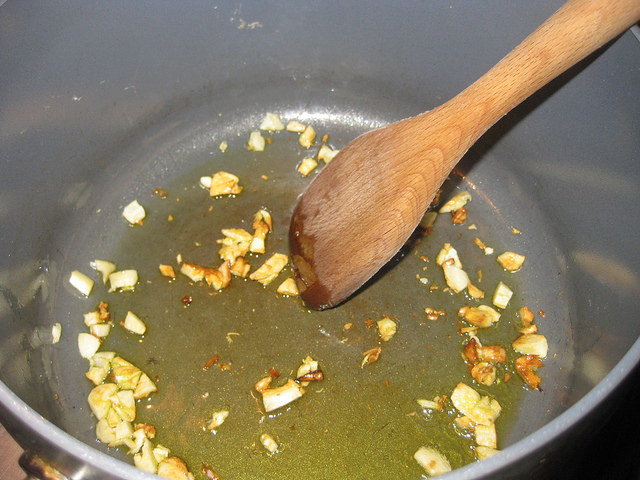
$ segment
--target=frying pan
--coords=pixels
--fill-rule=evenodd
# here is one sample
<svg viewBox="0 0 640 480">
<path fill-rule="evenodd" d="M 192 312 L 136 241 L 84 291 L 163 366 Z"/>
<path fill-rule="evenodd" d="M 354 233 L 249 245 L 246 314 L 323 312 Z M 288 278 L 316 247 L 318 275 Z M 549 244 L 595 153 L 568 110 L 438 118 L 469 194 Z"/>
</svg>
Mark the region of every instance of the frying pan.
<svg viewBox="0 0 640 480">
<path fill-rule="evenodd" d="M 275 141 L 269 154 L 257 160 L 240 147 L 267 110 L 312 123 L 339 148 L 362 131 L 436 106 L 469 84 L 560 6 L 560 2 L 489 2 L 480 4 L 404 2 L 393 6 L 330 1 L 321 5 L 273 2 L 154 4 L 55 2 L 39 5 L 9 1 L 0 8 L 0 58 L 3 80 L 0 90 L 1 212 L 0 323 L 0 420 L 24 448 L 38 454 L 65 475 L 75 478 L 149 478 L 97 443 L 86 401 L 88 389 L 74 342 L 82 324 L 78 320 L 91 304 L 76 297 L 66 284 L 68 273 L 99 254 L 118 254 L 119 263 L 134 263 L 143 253 L 152 261 L 162 254 L 123 226 L 120 209 L 133 198 L 147 198 L 155 186 L 178 186 L 210 169 L 237 166 L 241 173 L 263 168 L 273 188 L 250 179 L 248 185 L 283 219 L 306 183 L 276 161 L 294 155 L 287 142 Z M 489 132 L 464 159 L 459 176 L 447 189 L 473 188 L 478 217 L 495 245 L 512 245 L 513 239 L 499 233 L 512 224 L 526 233 L 517 240 L 531 264 L 519 282 L 531 301 L 547 312 L 542 328 L 556 356 L 544 369 L 542 393 L 522 390 L 519 411 L 505 426 L 501 455 L 455 470 L 447 478 L 520 478 L 543 473 L 566 448 L 566 440 L 594 430 L 620 394 L 619 387 L 638 362 L 640 268 L 638 251 L 639 141 L 638 41 L 629 31 L 532 97 Z M 318 331 L 335 338 L 349 314 L 367 317 L 380 309 L 369 304 L 370 296 L 406 319 L 420 292 L 385 293 L 412 259 L 408 255 L 348 304 L 348 309 L 310 316 L 306 325 L 290 325 L 291 336 L 279 338 L 289 355 L 283 365 L 300 359 L 295 345 L 319 348 Z M 251 372 L 264 370 L 274 332 L 252 317 L 242 332 L 262 339 L 246 345 Z M 174 354 L 158 359 L 168 365 L 188 351 L 194 365 L 202 365 L 215 343 L 191 345 L 183 327 L 157 324 L 176 340 Z M 412 325 L 386 365 L 389 370 L 406 361 L 427 360 L 420 344 L 407 341 L 415 333 L 434 338 L 443 334 Z M 298 310 L 294 303 L 261 305 L 264 318 Z M 352 477 L 385 478 L 385 472 L 353 462 Z M 244 328 L 229 312 L 212 333 Z M 337 427 L 362 419 L 356 411 L 330 418 Z M 237 157 L 213 154 L 221 140 L 228 140 Z M 50 345 L 50 328 L 57 321 L 64 331 L 59 344 Z M 226 202 L 230 217 L 258 206 Z M 210 329 L 212 325 L 197 320 L 202 314 L 194 304 L 191 328 Z M 195 375 L 161 374 L 186 384 L 201 381 Z M 183 223 L 183 240 L 200 234 L 196 224 Z M 404 398 L 400 388 L 386 400 L 389 410 Z M 434 343 L 435 355 L 450 352 L 446 342 Z M 282 227 L 272 246 L 285 249 Z M 385 377 L 381 368 L 370 374 L 379 385 Z M 181 194 L 186 202 L 200 192 L 193 188 Z M 335 355 L 334 375 L 338 376 L 340 355 Z M 147 348 L 160 354 L 148 335 Z M 440 243 L 447 237 L 432 237 L 428 242 Z M 208 226 L 214 234 L 222 224 Z M 344 376 L 355 374 L 344 366 Z"/>
</svg>

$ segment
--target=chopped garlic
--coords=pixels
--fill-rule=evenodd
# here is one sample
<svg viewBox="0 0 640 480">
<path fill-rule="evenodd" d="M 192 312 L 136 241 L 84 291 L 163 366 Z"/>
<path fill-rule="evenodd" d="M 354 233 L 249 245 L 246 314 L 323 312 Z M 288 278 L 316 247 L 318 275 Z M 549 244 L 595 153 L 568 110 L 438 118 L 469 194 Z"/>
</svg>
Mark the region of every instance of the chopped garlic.
<svg viewBox="0 0 640 480">
<path fill-rule="evenodd" d="M 379 345 L 363 353 L 363 359 L 361 364 L 361 368 L 374 362 L 378 361 L 381 351 L 381 346 Z"/>
<path fill-rule="evenodd" d="M 130 421 L 135 421 L 135 399 L 132 390 L 120 390 L 110 398 L 113 408 L 123 420 Z"/>
<path fill-rule="evenodd" d="M 460 417 L 456 417 L 454 420 L 454 424 L 457 428 L 466 432 L 472 431 L 474 429 L 475 425 L 472 420 L 468 417 L 467 416 L 464 416 Z"/>
<path fill-rule="evenodd" d="M 296 373 L 296 379 L 304 376 L 319 369 L 319 363 L 310 356 L 308 356 L 303 359 L 303 363 L 298 369 Z M 307 382 L 300 382 L 301 386 L 305 387 L 311 382 L 305 381 Z"/>
<path fill-rule="evenodd" d="M 456 194 L 439 209 L 439 213 L 449 213 L 458 210 L 466 205 L 472 198 L 468 192 L 464 191 Z"/>
<path fill-rule="evenodd" d="M 502 282 L 499 282 L 494 293 L 492 303 L 496 306 L 503 309 L 506 308 L 513 294 L 513 292 L 507 285 Z"/>
<path fill-rule="evenodd" d="M 108 323 L 98 323 L 100 324 L 95 324 L 90 327 L 90 334 L 96 337 L 101 338 L 107 337 L 111 330 L 112 325 Z"/>
<path fill-rule="evenodd" d="M 229 410 L 221 410 L 213 412 L 212 418 L 207 422 L 206 429 L 212 431 L 216 429 L 224 423 L 229 414 Z"/>
<path fill-rule="evenodd" d="M 129 448 L 128 454 L 133 455 L 139 452 L 144 445 L 145 439 L 149 438 L 146 434 L 144 428 L 136 428 L 133 433 L 131 438 L 126 444 Z M 158 461 L 157 457 L 154 453 L 154 458 Z"/>
<path fill-rule="evenodd" d="M 195 282 L 205 280 L 207 284 L 217 290 L 225 288 L 230 284 L 231 278 L 231 274 L 229 262 L 225 260 L 217 270 L 211 267 L 206 267 L 186 262 L 182 264 L 180 272 Z"/>
<path fill-rule="evenodd" d="M 96 427 L 96 435 L 97 439 L 103 443 L 111 444 L 116 441 L 116 437 L 114 429 L 110 427 L 107 421 L 103 418 L 97 422 Z"/>
<path fill-rule="evenodd" d="M 497 446 L 497 437 L 496 433 L 495 424 L 489 425 L 475 425 L 474 430 L 475 440 L 478 445 L 495 449 Z"/>
<path fill-rule="evenodd" d="M 140 452 L 134 455 L 134 463 L 136 467 L 144 471 L 154 474 L 157 472 L 158 467 L 158 463 L 155 458 L 153 454 L 153 445 L 149 439 L 145 438 L 142 448 L 141 447 Z"/>
<path fill-rule="evenodd" d="M 289 277 L 280 284 L 277 289 L 277 293 L 282 295 L 295 296 L 299 295 L 299 291 L 296 283 L 293 278 Z"/>
<path fill-rule="evenodd" d="M 456 293 L 459 293 L 469 286 L 469 277 L 465 271 L 453 264 L 454 260 L 451 259 L 442 264 L 443 271 L 447 285 Z"/>
<path fill-rule="evenodd" d="M 251 267 L 242 256 L 236 258 L 233 264 L 230 269 L 230 272 L 234 275 L 238 276 L 245 279 L 249 272 Z"/>
<path fill-rule="evenodd" d="M 478 460 L 482 460 L 490 457 L 500 452 L 499 451 L 499 450 L 493 448 L 482 446 L 477 446 L 475 449 L 475 453 Z"/>
<path fill-rule="evenodd" d="M 477 346 L 476 349 L 478 357 L 480 360 L 493 363 L 501 363 L 506 362 L 506 351 L 504 347 L 497 345 L 492 345 L 490 346 Z"/>
<path fill-rule="evenodd" d="M 298 133 L 303 133 L 307 126 L 298 121 L 294 120 L 293 121 L 289 121 L 286 126 L 286 130 L 291 132 Z"/>
<path fill-rule="evenodd" d="M 221 195 L 233 195 L 241 193 L 243 189 L 243 187 L 239 185 L 239 178 L 231 173 L 220 171 L 212 175 L 209 190 L 210 197 L 213 197 Z"/>
<path fill-rule="evenodd" d="M 139 204 L 137 200 L 134 200 L 125 207 L 122 214 L 123 216 L 130 224 L 135 225 L 140 224 L 145 217 L 146 213 L 143 207 Z"/>
<path fill-rule="evenodd" d="M 254 386 L 255 390 L 260 393 L 262 393 L 268 389 L 270 385 L 273 380 L 273 377 L 269 376 L 267 376 L 258 381 Z"/>
<path fill-rule="evenodd" d="M 143 372 L 134 391 L 134 399 L 140 399 L 145 398 L 152 393 L 156 392 L 157 388 L 153 381 Z"/>
<path fill-rule="evenodd" d="M 496 310 L 489 306 L 485 305 L 480 305 L 476 307 L 464 307 L 460 309 L 459 314 L 461 316 L 468 322 L 475 326 L 483 328 L 489 327 L 498 321 L 501 315 Z"/>
<path fill-rule="evenodd" d="M 546 358 L 548 351 L 548 344 L 545 336 L 538 334 L 525 334 L 516 339 L 512 344 L 514 350 L 525 355 L 536 355 L 540 358 Z"/>
<path fill-rule="evenodd" d="M 505 270 L 509 271 L 514 272 L 520 269 L 525 260 L 525 256 L 512 252 L 507 251 L 497 257 L 498 262 Z"/>
<path fill-rule="evenodd" d="M 264 151 L 265 147 L 266 141 L 259 131 L 251 131 L 247 146 L 248 149 L 253 151 L 260 152 Z"/>
<path fill-rule="evenodd" d="M 535 333 L 538 331 L 537 326 L 533 323 L 534 319 L 534 315 L 531 311 L 527 306 L 524 306 L 519 309 L 517 313 L 523 324 L 522 328 L 518 329 L 518 332 L 524 334 L 531 333 Z"/>
<path fill-rule="evenodd" d="M 419 226 L 426 230 L 434 226 L 438 213 L 434 211 L 427 211 L 421 220 Z"/>
<path fill-rule="evenodd" d="M 100 346 L 100 340 L 96 337 L 88 333 L 79 333 L 78 336 L 78 347 L 80 354 L 83 358 L 89 359 L 96 353 Z"/>
<path fill-rule="evenodd" d="M 111 361 L 115 356 L 115 352 L 96 352 L 90 359 L 90 365 L 89 369 L 84 375 L 96 385 L 102 384 L 111 369 Z"/>
<path fill-rule="evenodd" d="M 263 403 L 266 413 L 275 410 L 292 402 L 303 396 L 305 392 L 304 388 L 293 380 L 289 379 L 285 385 L 277 388 L 262 390 Z"/>
<path fill-rule="evenodd" d="M 108 292 L 113 292 L 118 290 L 123 291 L 128 291 L 133 290 L 138 281 L 138 274 L 136 270 L 131 269 L 125 270 L 113 272 L 109 277 L 110 288 Z"/>
<path fill-rule="evenodd" d="M 76 270 L 71 273 L 69 280 L 70 284 L 78 290 L 82 295 L 88 296 L 91 292 L 94 285 L 94 281 L 84 274 Z"/>
<path fill-rule="evenodd" d="M 301 134 L 299 138 L 299 142 L 301 146 L 305 148 L 309 148 L 312 146 L 316 136 L 316 132 L 310 124 L 305 129 Z"/>
<path fill-rule="evenodd" d="M 377 321 L 377 325 L 381 341 L 387 341 L 391 339 L 395 334 L 397 330 L 397 324 L 390 318 L 385 315 L 382 319 Z"/>
<path fill-rule="evenodd" d="M 140 335 L 144 334 L 146 330 L 146 326 L 142 320 L 136 315 L 132 312 L 128 311 L 125 318 L 123 325 L 125 329 L 126 329 L 132 333 Z"/>
<path fill-rule="evenodd" d="M 490 255 L 494 253 L 494 249 L 492 247 L 488 247 L 484 242 L 477 237 L 475 237 L 473 241 L 476 246 L 483 250 L 485 255 Z"/>
<path fill-rule="evenodd" d="M 323 144 L 320 148 L 317 155 L 318 160 L 322 160 L 326 165 L 339 153 L 339 150 L 334 150 L 330 147 L 325 144 Z"/>
<path fill-rule="evenodd" d="M 447 396 L 437 396 L 432 400 L 422 399 L 418 399 L 417 402 L 423 409 L 427 409 L 434 410 L 442 412 L 444 407 L 444 402 Z"/>
<path fill-rule="evenodd" d="M 414 458 L 418 464 L 422 467 L 429 476 L 434 476 L 443 474 L 451 471 L 452 469 L 450 464 L 444 455 L 433 448 L 422 446 L 414 453 Z"/>
<path fill-rule="evenodd" d="M 262 434 L 260 437 L 260 441 L 266 450 L 267 450 L 272 454 L 273 454 L 277 453 L 279 445 L 278 444 L 273 437 L 269 434 Z"/>
<path fill-rule="evenodd" d="M 52 344 L 56 344 L 59 342 L 61 335 L 61 330 L 62 328 L 60 323 L 56 322 L 52 327 L 51 331 L 52 339 Z"/>
<path fill-rule="evenodd" d="M 101 320 L 98 311 L 93 311 L 87 313 L 83 315 L 84 322 L 86 326 L 90 328 L 93 324 L 94 325 L 101 323 Z"/>
<path fill-rule="evenodd" d="M 254 216 L 253 224 L 254 234 L 250 242 L 249 251 L 253 253 L 265 253 L 266 250 L 265 245 L 265 240 L 267 235 L 272 229 L 272 219 L 270 213 L 262 208 Z"/>
<path fill-rule="evenodd" d="M 174 480 L 193 480 L 194 476 L 190 473 L 186 464 L 183 460 L 177 457 L 168 457 L 158 463 L 157 472 L 158 476 Z"/>
<path fill-rule="evenodd" d="M 479 383 L 487 386 L 491 385 L 495 382 L 497 374 L 496 367 L 488 362 L 480 362 L 472 367 L 470 373 L 474 380 Z"/>
<path fill-rule="evenodd" d="M 260 267 L 252 273 L 249 277 L 251 280 L 255 280 L 265 285 L 267 285 L 272 282 L 286 265 L 288 261 L 288 255 L 277 253 L 271 257 Z"/>
<path fill-rule="evenodd" d="M 259 127 L 261 130 L 272 131 L 276 131 L 283 130 L 285 127 L 280 118 L 278 114 L 272 113 L 267 113 L 264 118 Z"/>
<path fill-rule="evenodd" d="M 103 283 L 106 284 L 111 273 L 116 270 L 116 265 L 110 261 L 96 260 L 90 262 L 90 267 L 102 274 Z"/>
<path fill-rule="evenodd" d="M 139 383 L 142 375 L 142 371 L 130 363 L 120 357 L 117 357 L 112 360 L 112 379 L 120 389 L 131 390 L 135 390 Z"/>
<path fill-rule="evenodd" d="M 468 292 L 471 297 L 476 299 L 480 299 L 484 298 L 485 294 L 483 290 L 480 289 L 474 285 L 470 282 L 469 282 L 467 286 L 467 288 Z"/>
<path fill-rule="evenodd" d="M 534 373 L 538 368 L 544 366 L 541 360 L 535 355 L 526 355 L 516 359 L 515 362 L 516 369 L 518 373 L 529 386 L 536 389 L 540 389 L 540 385 L 541 379 Z"/>
<path fill-rule="evenodd" d="M 212 181 L 212 177 L 210 176 L 202 176 L 199 181 L 201 186 L 207 189 L 208 191 L 211 187 Z"/>
<path fill-rule="evenodd" d="M 88 395 L 88 403 L 92 412 L 97 419 L 100 420 L 106 417 L 111 407 L 111 403 L 110 399 L 117 393 L 118 389 L 117 385 L 110 383 L 106 383 L 95 386 Z"/>
<path fill-rule="evenodd" d="M 304 157 L 296 170 L 304 176 L 306 176 L 318 166 L 318 162 L 314 159 L 310 157 Z"/>
<path fill-rule="evenodd" d="M 224 153 L 225 152 L 226 152 L 228 148 L 228 144 L 226 141 L 222 141 L 219 145 L 219 150 Z"/>
<path fill-rule="evenodd" d="M 154 448 L 153 450 L 153 454 L 156 460 L 156 461 L 160 462 L 169 457 L 170 451 L 168 448 L 162 445 L 157 444 Z"/>
<path fill-rule="evenodd" d="M 425 409 L 438 410 L 439 405 L 437 402 L 429 400 L 423 399 L 418 399 L 417 402 L 421 407 Z"/>
<path fill-rule="evenodd" d="M 160 264 L 159 266 L 159 270 L 162 276 L 168 277 L 172 279 L 175 279 L 176 275 L 174 270 L 172 266 L 170 265 Z"/>
<path fill-rule="evenodd" d="M 114 437 L 112 441 L 108 442 L 110 447 L 114 447 L 126 444 L 131 442 L 131 438 L 134 432 L 134 430 L 130 422 L 124 420 L 119 423 L 112 430 Z M 97 428 L 96 431 L 97 434 Z"/>
<path fill-rule="evenodd" d="M 445 243 L 443 247 L 438 254 L 436 258 L 436 265 L 442 266 L 451 259 L 453 259 L 453 265 L 460 269 L 463 268 L 457 252 L 455 248 L 449 243 Z"/>
<path fill-rule="evenodd" d="M 229 261 L 232 266 L 238 257 L 244 257 L 249 251 L 253 237 L 250 233 L 243 229 L 221 229 L 226 238 L 217 240 L 217 243 L 223 245 L 218 252 L 221 259 Z"/>
<path fill-rule="evenodd" d="M 469 417 L 475 424 L 487 425 L 491 425 L 500 414 L 501 408 L 498 402 L 494 399 L 490 399 L 486 396 L 481 396 L 477 391 L 463 383 L 459 383 L 455 388 L 451 396 L 451 400 L 456 409 L 464 415 Z"/>
</svg>

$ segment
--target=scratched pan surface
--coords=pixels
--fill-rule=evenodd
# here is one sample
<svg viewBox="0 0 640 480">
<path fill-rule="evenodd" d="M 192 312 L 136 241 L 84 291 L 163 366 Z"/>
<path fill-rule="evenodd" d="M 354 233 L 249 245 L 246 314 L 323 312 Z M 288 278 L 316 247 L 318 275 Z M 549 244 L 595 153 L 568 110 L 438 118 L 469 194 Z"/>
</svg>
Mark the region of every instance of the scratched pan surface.
<svg viewBox="0 0 640 480">
<path fill-rule="evenodd" d="M 466 374 L 456 322 L 460 299 L 442 291 L 430 292 L 416 274 L 443 288 L 444 284 L 433 259 L 444 242 L 453 242 L 468 267 L 483 270 L 483 285 L 489 294 L 499 278 L 509 282 L 516 293 L 502 320 L 512 319 L 521 303 L 546 313 L 537 323 L 549 340 L 551 357 L 542 371 L 543 393 L 499 386 L 483 389 L 510 406 L 498 423 L 503 455 L 457 472 L 466 476 L 492 475 L 554 439 L 591 411 L 624 376 L 638 357 L 632 346 L 639 332 L 625 312 L 637 312 L 637 245 L 621 229 L 638 228 L 638 211 L 629 210 L 623 223 L 616 204 L 632 205 L 638 198 L 638 170 L 628 170 L 638 119 L 624 112 L 638 97 L 623 87 L 630 78 L 616 67 L 637 46 L 628 34 L 578 73 L 560 80 L 511 115 L 471 150 L 444 195 L 463 189 L 471 192 L 470 218 L 464 226 L 452 226 L 445 216 L 354 299 L 329 312 L 308 312 L 297 300 L 281 298 L 252 282 L 236 282 L 219 296 L 179 279 L 170 284 L 157 275 L 158 263 L 175 263 L 176 254 L 196 263 L 214 264 L 221 227 L 250 227 L 252 213 L 266 206 L 276 222 L 267 252 L 286 252 L 287 218 L 308 181 L 294 170 L 304 151 L 291 133 L 276 133 L 264 153 L 249 153 L 243 146 L 267 110 L 311 124 L 338 149 L 363 131 L 435 106 L 471 82 L 557 6 L 538 9 L 522 4 L 504 13 L 521 21 L 504 30 L 503 45 L 493 56 L 469 43 L 479 19 L 495 21 L 485 10 L 435 8 L 424 16 L 441 19 L 420 35 L 422 22 L 408 24 L 401 35 L 379 41 L 372 37 L 378 14 L 347 8 L 340 23 L 330 13 L 301 7 L 294 22 L 274 5 L 207 9 L 203 4 L 179 15 L 204 29 L 186 31 L 170 21 L 172 10 L 147 17 L 133 51 L 117 50 L 118 31 L 111 32 L 107 46 L 94 44 L 102 62 L 121 60 L 133 69 L 107 72 L 87 60 L 83 78 L 26 103 L 28 86 L 5 111 L 15 107 L 11 142 L 4 143 L 12 159 L 19 151 L 24 161 L 3 165 L 6 210 L 3 298 L 2 382 L 49 422 L 94 448 L 89 450 L 27 411 L 28 426 L 9 408 L 2 417 L 24 446 L 40 446 L 39 427 L 64 448 L 48 456 L 71 469 L 65 453 L 125 479 L 144 475 L 97 452 L 127 458 L 97 443 L 86 399 L 89 388 L 75 343 L 82 315 L 102 299 L 109 302 L 117 319 L 132 309 L 145 319 L 150 331 L 140 343 L 116 328 L 105 344 L 159 379 L 160 390 L 142 409 L 140 418 L 159 427 L 158 439 L 198 470 L 200 462 L 211 465 L 225 478 L 412 478 L 422 474 L 410 457 L 421 444 L 443 445 L 457 468 L 473 458 L 450 448 L 448 426 L 423 417 L 414 400 L 449 392 Z M 286 411 L 264 419 L 250 394 L 251 386 L 272 367 L 288 376 L 307 354 L 319 360 L 327 378 Z M 69 270 L 86 268 L 93 258 L 106 258 L 139 271 L 142 281 L 135 294 L 108 294 L 100 284 L 90 299 L 82 300 L 65 284 Z M 199 177 L 222 169 L 238 174 L 246 190 L 235 198 L 211 199 L 198 185 Z M 132 31 L 139 10 L 84 9 L 74 13 L 60 7 L 58 14 L 79 15 L 75 34 L 87 33 L 91 18 L 106 18 L 124 32 Z M 398 318 L 399 329 L 375 364 L 360 369 L 362 353 L 376 345 L 376 333 L 364 324 L 385 314 Z M 527 255 L 526 269 L 507 277 L 471 243 L 476 235 L 497 250 L 515 250 Z M 131 229 L 121 219 L 122 206 L 137 198 L 150 212 L 143 228 Z M 202 424 L 213 411 L 223 408 L 233 412 L 218 435 L 202 432 Z M 272 433 L 283 446 L 277 457 L 266 456 L 257 442 L 261 433 Z M 324 26 L 314 41 L 295 48 L 288 40 L 303 38 L 311 24 Z M 514 338 L 513 322 L 486 338 L 504 344 Z M 64 334 L 58 346 L 46 346 L 51 324 L 61 322 Z M 422 312 L 428 306 L 445 309 L 448 316 L 431 324 Z M 201 368 L 215 353 L 232 368 L 228 371 Z M 579 101 L 594 92 L 607 97 L 611 109 Z M 143 53 L 159 52 L 175 61 L 159 76 L 160 60 Z M 62 35 L 52 54 L 67 51 L 74 35 Z M 405 39 L 432 49 L 398 50 Z M 393 11 L 383 17 L 390 23 L 411 17 Z M 459 45 L 443 31 L 455 24 L 459 31 Z M 10 207 L 23 203 L 36 215 L 20 215 Z M 198 46 L 187 55 L 174 36 Z M 602 129 L 596 118 L 622 127 L 613 132 Z M 40 123 L 16 113 L 30 106 Z M 347 42 L 339 27 L 358 25 Z M 168 190 L 164 200 L 150 194 L 157 186 Z M 187 294 L 195 300 L 187 309 L 179 300 Z M 601 156 L 609 158 L 609 171 L 599 166 Z M 226 48 L 214 42 L 217 34 L 227 39 Z M 14 395 L 3 390 L 3 409 Z M 222 140 L 229 142 L 228 153 L 217 150 Z M 205 30 L 206 17 L 219 29 Z M 604 384 L 584 396 L 611 371 Z M 57 73 L 64 67 L 43 62 Z M 172 26 L 162 36 L 156 26 Z M 610 88 L 601 94 L 602 78 Z M 615 145 L 602 147 L 611 135 Z M 9 11 L 19 19 L 20 7 Z"/>
</svg>

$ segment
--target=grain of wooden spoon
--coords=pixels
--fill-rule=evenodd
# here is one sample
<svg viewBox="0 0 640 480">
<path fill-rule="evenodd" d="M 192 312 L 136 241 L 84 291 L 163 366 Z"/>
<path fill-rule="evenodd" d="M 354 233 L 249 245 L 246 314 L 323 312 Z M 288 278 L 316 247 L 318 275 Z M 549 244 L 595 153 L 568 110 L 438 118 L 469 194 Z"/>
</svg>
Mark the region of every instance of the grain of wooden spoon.
<svg viewBox="0 0 640 480">
<path fill-rule="evenodd" d="M 570 0 L 489 71 L 461 93 L 436 109 L 364 134 L 346 146 L 314 180 L 300 198 L 291 221 L 289 239 L 296 280 L 303 300 L 308 307 L 318 309 L 333 307 L 348 298 L 394 256 L 414 231 L 439 187 L 472 144 L 502 117 L 530 95 L 640 19 L 640 0 Z"/>
</svg>

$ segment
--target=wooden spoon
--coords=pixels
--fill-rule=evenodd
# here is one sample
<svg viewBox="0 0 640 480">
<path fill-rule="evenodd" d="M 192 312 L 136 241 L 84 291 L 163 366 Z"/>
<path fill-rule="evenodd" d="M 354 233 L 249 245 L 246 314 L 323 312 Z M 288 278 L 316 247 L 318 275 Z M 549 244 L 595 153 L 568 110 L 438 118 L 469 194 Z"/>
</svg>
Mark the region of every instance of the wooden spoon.
<svg viewBox="0 0 640 480">
<path fill-rule="evenodd" d="M 315 179 L 300 198 L 291 221 L 289 239 L 296 280 L 304 303 L 312 309 L 325 309 L 341 303 L 359 288 L 396 254 L 418 225 L 436 192 L 459 160 L 482 134 L 508 112 L 537 90 L 640 19 L 640 0 L 570 0 L 495 66 L 461 93 L 436 109 L 364 134 L 345 147 Z"/>
</svg>

